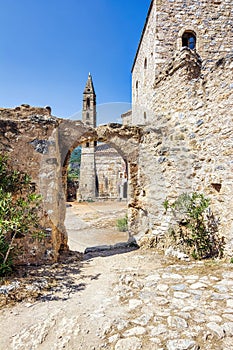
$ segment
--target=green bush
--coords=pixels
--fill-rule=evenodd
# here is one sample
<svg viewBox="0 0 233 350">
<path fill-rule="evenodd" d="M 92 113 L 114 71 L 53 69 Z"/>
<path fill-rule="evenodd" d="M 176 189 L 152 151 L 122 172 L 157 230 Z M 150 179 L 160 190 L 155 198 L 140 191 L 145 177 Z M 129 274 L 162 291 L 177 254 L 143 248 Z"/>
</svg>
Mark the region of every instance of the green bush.
<svg viewBox="0 0 233 350">
<path fill-rule="evenodd" d="M 41 200 L 41 196 L 35 193 L 34 187 L 31 183 L 30 177 L 26 174 L 12 169 L 8 162 L 7 157 L 3 155 L 0 155 L 0 275 L 2 276 L 12 272 L 14 254 L 16 254 L 16 248 L 15 239 L 24 237 L 29 234 L 33 237 L 43 237 L 43 233 L 40 229 L 38 213 L 38 208 Z"/>
<path fill-rule="evenodd" d="M 118 231 L 123 232 L 127 232 L 128 230 L 128 219 L 127 215 L 123 218 L 118 219 L 116 224 Z"/>
<path fill-rule="evenodd" d="M 191 254 L 194 259 L 199 259 L 214 257 L 223 257 L 224 242 L 223 238 L 220 238 L 218 234 L 218 228 L 219 220 L 215 218 L 209 207 L 211 201 L 202 194 L 194 192 L 196 193 L 189 194 L 185 193 L 179 196 L 175 202 L 171 203 L 167 200 L 163 203 L 166 213 L 169 208 L 178 222 L 178 226 L 171 226 L 169 232 L 176 244 L 186 253 Z"/>
</svg>

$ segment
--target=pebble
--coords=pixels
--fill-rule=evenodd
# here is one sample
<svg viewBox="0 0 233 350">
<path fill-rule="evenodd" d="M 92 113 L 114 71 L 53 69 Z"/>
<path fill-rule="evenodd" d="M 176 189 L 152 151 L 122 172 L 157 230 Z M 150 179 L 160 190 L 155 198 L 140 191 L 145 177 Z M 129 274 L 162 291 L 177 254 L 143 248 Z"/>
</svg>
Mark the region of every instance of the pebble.
<svg viewBox="0 0 233 350">
<path fill-rule="evenodd" d="M 115 350 L 134 350 L 138 350 L 142 349 L 142 343 L 138 338 L 134 337 L 129 337 L 131 338 L 122 339 L 118 340 L 115 346 Z"/>
<path fill-rule="evenodd" d="M 195 341 L 187 339 L 178 339 L 176 340 L 169 340 L 167 343 L 167 350 L 196 350 L 199 348 L 196 345 Z"/>
<path fill-rule="evenodd" d="M 233 299 L 228 299 L 226 303 L 227 303 L 227 307 L 232 308 L 233 308 Z M 232 309 L 232 311 L 233 311 L 233 310 Z"/>
<path fill-rule="evenodd" d="M 135 336 L 138 335 L 142 335 L 146 332 L 145 328 L 138 326 L 139 327 L 135 327 L 130 329 L 123 333 L 123 336 L 126 337 L 134 336 L 135 334 Z"/>
<path fill-rule="evenodd" d="M 195 289 L 196 290 L 197 289 L 206 288 L 206 284 L 205 284 L 201 282 L 195 282 L 197 283 L 193 283 L 190 287 L 191 289 Z"/>
<path fill-rule="evenodd" d="M 133 300 L 129 300 L 129 309 L 131 310 L 135 309 L 142 304 L 142 301 L 137 299 L 131 299 Z"/>
<path fill-rule="evenodd" d="M 181 329 L 186 328 L 188 327 L 187 322 L 183 319 L 179 317 L 175 316 L 169 316 L 167 320 L 169 327 L 174 328 Z"/>
<path fill-rule="evenodd" d="M 152 327 L 151 332 L 151 337 L 155 337 L 157 336 L 168 332 L 168 330 L 167 326 L 163 325 L 164 324 L 160 324 L 156 327 Z"/>
</svg>

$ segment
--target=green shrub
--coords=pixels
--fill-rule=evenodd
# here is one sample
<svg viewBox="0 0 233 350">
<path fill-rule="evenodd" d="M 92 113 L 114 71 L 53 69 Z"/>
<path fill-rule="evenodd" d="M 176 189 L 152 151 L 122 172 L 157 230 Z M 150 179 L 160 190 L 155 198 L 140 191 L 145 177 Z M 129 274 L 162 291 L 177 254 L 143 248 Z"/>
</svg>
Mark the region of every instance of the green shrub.
<svg viewBox="0 0 233 350">
<path fill-rule="evenodd" d="M 192 258 L 198 259 L 214 257 L 222 257 L 224 245 L 224 240 L 218 236 L 218 228 L 219 220 L 215 218 L 209 207 L 211 201 L 202 194 L 194 192 L 196 193 L 189 194 L 185 193 L 179 196 L 175 202 L 171 203 L 167 200 L 163 203 L 166 213 L 169 208 L 179 225 L 175 226 L 172 226 L 169 231 L 175 243 L 186 253 L 191 254 Z"/>
<path fill-rule="evenodd" d="M 127 215 L 123 218 L 118 219 L 116 224 L 118 231 L 123 232 L 127 232 L 128 230 L 128 219 Z"/>
<path fill-rule="evenodd" d="M 16 248 L 15 239 L 24 237 L 29 234 L 33 237 L 42 237 L 43 235 L 39 225 L 38 209 L 41 198 L 41 196 L 35 193 L 34 187 L 31 183 L 30 177 L 26 174 L 12 169 L 8 162 L 7 157 L 3 155 L 0 155 L 0 275 L 2 276 L 11 272 L 13 265 L 13 259 L 16 252 Z"/>
</svg>

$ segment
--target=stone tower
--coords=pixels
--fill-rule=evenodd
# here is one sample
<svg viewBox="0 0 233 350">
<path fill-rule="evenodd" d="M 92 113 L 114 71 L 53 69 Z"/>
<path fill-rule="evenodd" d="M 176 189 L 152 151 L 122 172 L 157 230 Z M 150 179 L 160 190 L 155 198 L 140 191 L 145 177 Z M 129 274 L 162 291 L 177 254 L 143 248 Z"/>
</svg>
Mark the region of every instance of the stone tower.
<svg viewBox="0 0 233 350">
<path fill-rule="evenodd" d="M 159 77 L 160 82 L 165 80 L 159 75 L 169 70 L 172 64 L 174 67 L 174 73 L 177 69 L 176 60 L 178 56 L 183 56 L 191 54 L 194 60 L 197 53 L 200 57 L 200 63 L 203 76 L 212 70 L 217 61 L 222 57 L 228 55 L 232 55 L 233 41 L 232 29 L 233 25 L 232 6 L 232 1 L 228 0 L 202 0 L 198 1 L 188 0 L 178 0 L 174 1 L 160 0 L 152 0 L 151 3 L 138 47 L 132 69 L 132 86 L 133 124 L 154 124 L 154 119 L 153 108 L 156 102 L 152 99 L 157 95 L 155 84 Z M 165 87 L 163 101 L 167 99 Z"/>
<path fill-rule="evenodd" d="M 97 195 L 96 173 L 95 156 L 95 142 L 88 142 L 82 145 L 82 147 L 80 173 L 79 194 L 79 198 L 82 200 L 94 200 Z M 96 96 L 92 79 L 91 74 L 89 73 L 86 85 L 83 94 L 83 99 L 82 120 L 84 124 L 94 128 L 96 127 Z"/>
</svg>

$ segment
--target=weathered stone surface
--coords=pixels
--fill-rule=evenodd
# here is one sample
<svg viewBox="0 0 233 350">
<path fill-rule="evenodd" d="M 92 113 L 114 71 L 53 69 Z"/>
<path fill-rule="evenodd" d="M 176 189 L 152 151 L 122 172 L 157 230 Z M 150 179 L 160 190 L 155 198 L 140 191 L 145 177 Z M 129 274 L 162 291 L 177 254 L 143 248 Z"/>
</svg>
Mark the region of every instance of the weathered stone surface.
<svg viewBox="0 0 233 350">
<path fill-rule="evenodd" d="M 176 349 L 183 350 L 196 350 L 199 348 L 196 345 L 195 341 L 187 339 L 179 339 L 177 340 L 171 340 L 167 342 L 167 349 L 170 350 L 178 350 Z"/>
<path fill-rule="evenodd" d="M 121 339 L 117 342 L 115 346 L 115 350 L 123 350 L 121 349 L 127 350 L 131 350 L 133 349 L 138 350 L 142 349 L 142 344 L 140 340 L 138 338 L 134 337 L 129 337 L 131 338 Z"/>
</svg>

